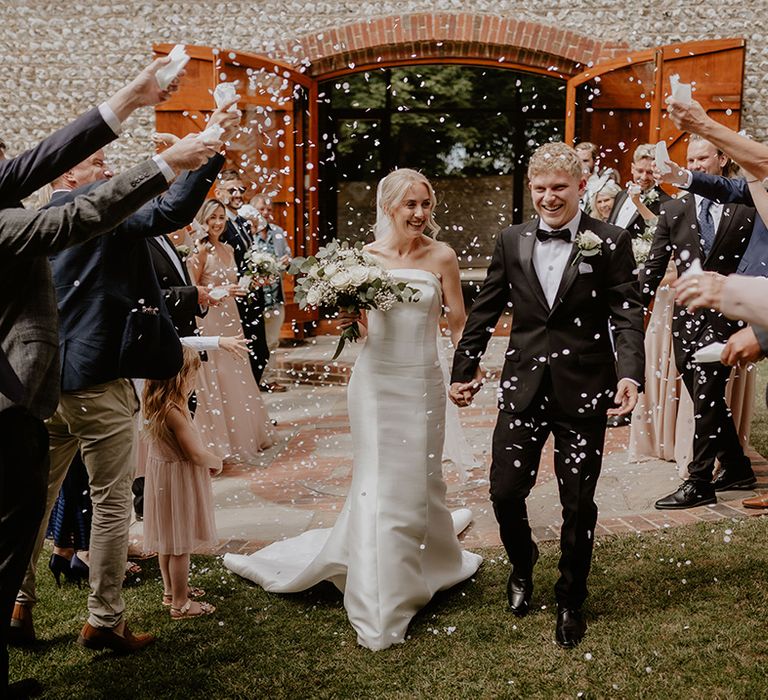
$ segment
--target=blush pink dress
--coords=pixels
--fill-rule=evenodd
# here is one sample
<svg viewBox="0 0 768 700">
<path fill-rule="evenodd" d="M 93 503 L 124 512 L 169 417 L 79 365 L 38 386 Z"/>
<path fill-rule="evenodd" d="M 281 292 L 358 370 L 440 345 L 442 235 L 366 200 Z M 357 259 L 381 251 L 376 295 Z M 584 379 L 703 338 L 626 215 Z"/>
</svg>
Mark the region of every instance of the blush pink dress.
<svg viewBox="0 0 768 700">
<path fill-rule="evenodd" d="M 144 506 L 144 548 L 162 554 L 179 555 L 193 552 L 200 548 L 214 546 L 218 543 L 214 514 L 213 496 L 209 469 L 187 460 L 171 434 L 166 440 L 156 441 L 147 434 L 148 452 L 146 464 Z M 179 407 L 180 412 L 187 417 L 192 427 L 197 430 L 185 407 Z"/>
<path fill-rule="evenodd" d="M 229 463 L 255 461 L 257 454 L 273 444 L 268 415 L 248 361 L 240 359 L 225 351 L 208 352 L 208 362 L 203 362 L 196 389 L 197 405 L 195 419 L 206 447 Z M 242 333 L 242 325 L 234 297 L 225 297 L 217 306 L 209 308 L 207 315 L 199 321 L 200 333 L 205 336 L 232 336 Z M 221 252 L 222 260 L 216 252 L 211 252 L 206 256 L 199 284 L 218 286 L 237 284 L 238 278 L 233 252 L 225 248 Z"/>
</svg>

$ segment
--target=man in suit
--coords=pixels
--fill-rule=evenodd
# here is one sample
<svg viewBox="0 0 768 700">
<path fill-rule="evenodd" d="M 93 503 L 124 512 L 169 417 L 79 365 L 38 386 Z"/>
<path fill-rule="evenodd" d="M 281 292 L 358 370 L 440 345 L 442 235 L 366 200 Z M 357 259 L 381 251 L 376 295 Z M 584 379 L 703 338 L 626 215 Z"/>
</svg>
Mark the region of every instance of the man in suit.
<svg viewBox="0 0 768 700">
<path fill-rule="evenodd" d="M 90 648 L 132 652 L 153 641 L 151 635 L 132 635 L 125 624 L 122 585 L 127 548 L 130 513 L 130 488 L 135 467 L 135 415 L 139 407 L 132 385 L 120 368 L 121 345 L 128 315 L 145 298 L 161 297 L 145 239 L 150 236 L 179 229 L 191 221 L 205 197 L 223 163 L 223 156 L 216 153 L 201 167 L 176 180 L 164 197 L 155 200 L 115 227 L 110 235 L 75 246 L 50 259 L 58 302 L 62 392 L 56 412 L 48 422 L 51 443 L 46 516 L 50 512 L 67 469 L 79 447 L 88 472 L 93 506 L 93 518 L 89 553 L 91 593 L 88 600 L 89 616 L 77 641 Z M 24 642 L 34 638 L 31 609 L 36 602 L 35 567 L 45 535 L 42 527 L 14 609 L 14 621 Z M 101 159 L 85 161 L 70 171 L 71 181 L 78 189 L 54 191 L 50 206 L 60 206 L 93 187 L 104 174 Z M 227 115 L 220 109 L 211 116 L 211 122 L 218 123 L 230 134 L 240 113 Z M 139 376 L 153 376 L 154 367 L 148 365 Z M 201 140 L 192 134 L 178 143 Z M 158 313 L 168 314 L 162 302 Z"/>
<path fill-rule="evenodd" d="M 742 204 L 753 208 L 754 201 L 747 181 L 741 178 L 735 179 L 721 176 L 700 168 L 689 160 L 687 169 L 674 165 L 669 173 L 656 175 L 659 179 L 715 202 Z M 768 356 L 768 328 L 754 325 L 749 325 L 738 330 L 729 337 L 721 358 L 723 364 L 731 366 L 757 362 Z M 768 229 L 758 213 L 755 217 L 751 238 L 744 254 L 735 273 L 743 275 L 768 277 Z M 744 506 L 754 508 L 768 508 L 768 496 L 749 497 L 742 501 Z M 710 148 L 714 149 L 719 157 L 723 153 L 710 144 Z M 768 392 L 765 402 L 768 406 Z"/>
<path fill-rule="evenodd" d="M 249 222 L 237 214 L 244 203 L 243 196 L 246 190 L 242 180 L 235 169 L 226 169 L 221 172 L 215 192 L 216 196 L 225 206 L 227 217 L 227 223 L 225 232 L 221 239 L 233 248 L 236 262 L 241 275 L 246 274 L 244 258 L 246 252 L 253 246 L 254 236 Z M 249 358 L 252 372 L 257 384 L 261 385 L 262 378 L 270 353 L 267 342 L 264 315 L 264 295 L 261 288 L 252 288 L 247 296 L 236 298 L 245 336 L 249 342 L 250 353 Z"/>
<path fill-rule="evenodd" d="M 599 165 L 599 150 L 596 144 L 586 141 L 576 144 L 575 149 L 582 163 L 584 174 L 587 179 L 585 192 L 581 199 L 581 207 L 584 212 L 591 215 L 593 213 L 590 209 L 592 199 L 608 181 L 612 181 L 619 185 L 620 181 L 619 173 L 614 168 Z"/>
<path fill-rule="evenodd" d="M 656 185 L 654 177 L 655 146 L 651 144 L 641 144 L 635 150 L 631 167 L 632 180 L 634 185 L 640 188 L 642 201 L 654 214 L 658 214 L 662 204 L 670 199 L 669 195 Z M 629 195 L 628 191 L 624 191 L 617 196 L 608 221 L 621 228 L 628 230 L 633 238 L 643 235 L 646 228 L 646 224 Z"/>
<path fill-rule="evenodd" d="M 555 588 L 558 610 L 555 636 L 558 644 L 569 649 L 580 642 L 587 628 L 580 610 L 586 597 L 597 513 L 593 495 L 601 467 L 607 415 L 626 415 L 634 408 L 644 373 L 643 317 L 629 233 L 584 215 L 578 207 L 586 183 L 576 151 L 562 143 L 549 143 L 534 151 L 528 166 L 529 185 L 538 217 L 527 224 L 513 226 L 500 233 L 485 281 L 472 308 L 454 357 L 450 398 L 458 405 L 467 405 L 480 386 L 475 376 L 495 324 L 506 309 L 513 308 L 512 330 L 498 392 L 500 412 L 493 437 L 490 492 L 503 543 L 512 565 L 507 591 L 510 610 L 520 617 L 529 611 L 533 585 L 533 570 L 538 554 L 527 518 L 526 499 L 535 483 L 543 445 L 551 432 L 555 439 L 555 466 L 564 518 L 561 533 L 560 577 Z M 609 333 L 609 323 L 613 330 L 615 354 Z"/>
<path fill-rule="evenodd" d="M 0 412 L 4 426 L 2 433 L 18 439 L 2 441 L 0 463 L 0 692 L 7 686 L 7 643 L 13 599 L 20 583 L 42 515 L 47 468 L 47 434 L 40 431 L 40 421 L 51 414 L 56 405 L 59 387 L 55 337 L 56 313 L 46 255 L 91 236 L 106 232 L 105 223 L 122 219 L 165 186 L 165 179 L 157 176 L 157 165 L 149 164 L 129 172 L 107 188 L 64 209 L 41 213 L 12 209 L 0 211 L 0 289 L 4 302 L 0 310 L 0 350 L 7 372 L 20 379 L 21 392 L 0 390 Z M 118 137 L 122 122 L 137 108 L 165 100 L 177 87 L 176 81 L 162 91 L 153 75 L 168 60 L 160 58 L 99 106 L 16 158 L 0 160 L 0 208 L 20 206 L 20 201 L 91 151 Z M 22 696 L 27 690 L 18 687 L 0 693 L 3 697 Z M 44 442 L 41 459 L 34 448 L 36 432 Z M 21 413 L 22 426 L 8 417 Z"/>
<path fill-rule="evenodd" d="M 657 509 L 682 509 L 716 502 L 716 491 L 753 488 L 755 480 L 750 461 L 745 455 L 730 411 L 725 400 L 725 386 L 732 369 L 721 362 L 695 363 L 692 358 L 697 350 L 714 342 L 727 343 L 743 324 L 728 319 L 711 309 L 692 313 L 678 306 L 673 317 L 673 338 L 675 361 L 694 404 L 695 427 L 692 459 L 688 466 L 689 476 L 675 492 L 657 501 Z M 679 199 L 668 201 L 663 206 L 649 257 L 641 274 L 642 290 L 646 305 L 650 302 L 673 254 L 679 278 L 694 261 L 700 259 L 703 269 L 729 275 L 740 267 L 749 243 L 756 216 L 754 209 L 741 205 L 727 205 L 701 196 L 688 194 Z M 711 142 L 692 137 L 688 147 L 689 168 L 719 176 L 728 160 Z M 721 467 L 717 477 L 712 481 L 716 457 Z"/>
<path fill-rule="evenodd" d="M 0 310 L 0 431 L 6 438 L 0 442 L 0 696 L 21 697 L 32 690 L 29 683 L 7 690 L 7 643 L 14 599 L 32 551 L 35 537 L 43 517 L 48 469 L 48 436 L 42 421 L 53 412 L 59 396 L 58 358 L 55 345 L 37 353 L 38 341 L 25 325 L 17 326 L 16 319 L 29 320 L 30 301 L 42 298 L 54 299 L 49 276 L 47 289 L 38 290 L 38 296 L 27 297 L 23 273 L 35 268 L 34 261 L 108 231 L 168 186 L 168 180 L 156 161 L 150 160 L 130 170 L 107 184 L 60 207 L 34 212 L 16 208 L 0 210 L 0 288 L 5 302 Z M 164 165 L 175 171 L 200 163 L 206 150 L 186 143 L 164 157 Z M 45 328 L 56 328 L 55 307 L 39 303 L 32 308 L 39 313 L 38 323 Z"/>
</svg>

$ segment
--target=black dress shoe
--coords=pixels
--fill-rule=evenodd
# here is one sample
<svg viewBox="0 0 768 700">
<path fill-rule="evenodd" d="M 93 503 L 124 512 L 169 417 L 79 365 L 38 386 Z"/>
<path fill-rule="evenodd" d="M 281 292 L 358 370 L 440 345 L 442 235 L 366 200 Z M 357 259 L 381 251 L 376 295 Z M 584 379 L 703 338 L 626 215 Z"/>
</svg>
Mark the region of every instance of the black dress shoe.
<svg viewBox="0 0 768 700">
<path fill-rule="evenodd" d="M 730 490 L 752 490 L 756 485 L 757 481 L 755 476 L 751 469 L 748 471 L 737 471 L 721 469 L 717 476 L 712 483 L 715 491 L 718 492 Z"/>
<path fill-rule="evenodd" d="M 655 502 L 655 508 L 660 510 L 667 509 L 685 509 L 708 504 L 716 503 L 715 491 L 712 485 L 688 480 L 683 482 L 677 491 Z"/>
<path fill-rule="evenodd" d="M 558 606 L 555 638 L 558 645 L 564 648 L 570 649 L 576 647 L 582 640 L 587 628 L 580 609 L 569 608 Z"/>
<path fill-rule="evenodd" d="M 518 617 L 524 617 L 529 611 L 533 588 L 532 571 L 539 557 L 539 552 L 536 543 L 532 542 L 531 569 L 524 576 L 516 575 L 514 567 L 509 576 L 507 583 L 508 609 Z"/>
</svg>

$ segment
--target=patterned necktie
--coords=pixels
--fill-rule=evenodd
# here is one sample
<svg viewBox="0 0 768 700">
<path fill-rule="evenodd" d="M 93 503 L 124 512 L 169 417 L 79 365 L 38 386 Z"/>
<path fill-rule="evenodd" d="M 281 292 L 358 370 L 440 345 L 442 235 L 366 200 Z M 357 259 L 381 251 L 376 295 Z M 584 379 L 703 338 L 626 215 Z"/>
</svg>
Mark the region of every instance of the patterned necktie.
<svg viewBox="0 0 768 700">
<path fill-rule="evenodd" d="M 713 218 L 710 211 L 712 201 L 702 197 L 699 207 L 698 222 L 701 239 L 701 243 L 705 256 L 709 256 L 715 237 L 715 230 Z"/>
<path fill-rule="evenodd" d="M 250 232 L 250 224 L 243 218 L 238 215 L 235 219 L 235 225 L 246 249 L 250 248 L 253 242 Z"/>
</svg>

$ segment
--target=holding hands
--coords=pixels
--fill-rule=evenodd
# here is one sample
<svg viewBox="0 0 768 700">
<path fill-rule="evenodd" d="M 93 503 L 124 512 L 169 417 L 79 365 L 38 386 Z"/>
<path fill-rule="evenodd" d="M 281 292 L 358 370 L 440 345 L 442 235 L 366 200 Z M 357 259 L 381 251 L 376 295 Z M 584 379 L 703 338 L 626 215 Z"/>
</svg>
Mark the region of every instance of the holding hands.
<svg viewBox="0 0 768 700">
<path fill-rule="evenodd" d="M 485 377 L 485 371 L 479 366 L 474 377 L 470 382 L 456 382 L 452 383 L 449 389 L 449 397 L 452 402 L 459 407 L 466 407 L 472 404 L 474 397 L 483 386 Z"/>
</svg>

